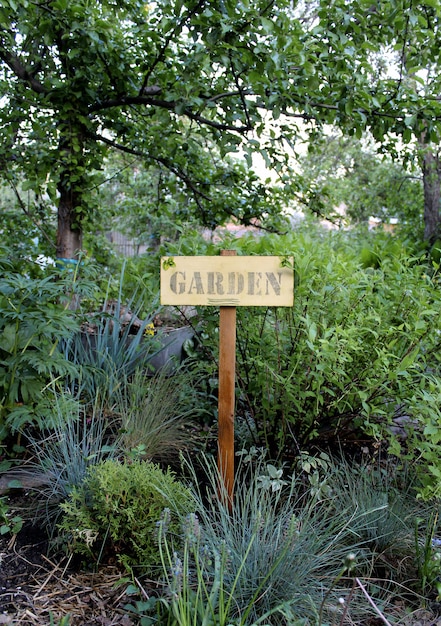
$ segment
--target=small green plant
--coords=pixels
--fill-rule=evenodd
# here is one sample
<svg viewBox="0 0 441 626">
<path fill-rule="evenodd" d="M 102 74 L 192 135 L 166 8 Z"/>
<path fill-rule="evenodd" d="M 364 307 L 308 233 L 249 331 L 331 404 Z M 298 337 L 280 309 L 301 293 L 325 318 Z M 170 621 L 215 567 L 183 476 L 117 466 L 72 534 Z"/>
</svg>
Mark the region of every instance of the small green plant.
<svg viewBox="0 0 441 626">
<path fill-rule="evenodd" d="M 128 615 L 133 616 L 137 619 L 140 626 L 152 626 L 160 624 L 164 624 L 164 626 L 172 626 L 169 620 L 165 621 L 162 618 L 164 611 L 161 611 L 160 601 L 155 597 L 151 597 L 151 598 L 139 600 L 135 599 L 125 605 L 124 608 Z"/>
<path fill-rule="evenodd" d="M 297 470 L 304 474 L 306 477 L 311 494 L 319 498 L 332 495 L 332 490 L 329 484 L 329 474 L 331 466 L 331 460 L 328 454 L 321 452 L 317 455 L 312 455 L 305 451 L 301 451 L 297 460 Z"/>
<path fill-rule="evenodd" d="M 10 508 L 8 502 L 8 497 L 0 497 L 0 535 L 3 535 L 9 533 L 13 535 L 17 534 L 22 528 L 24 523 L 24 520 L 22 516 L 15 514 L 11 514 Z"/>
<path fill-rule="evenodd" d="M 437 602 L 441 596 L 441 540 L 435 536 L 438 526 L 438 513 L 431 514 L 425 529 L 423 526 L 424 520 L 420 518 L 415 519 L 415 546 L 418 576 L 421 592 L 425 598 L 435 595 Z M 421 529 L 424 530 L 422 541 L 421 538 Z"/>
<path fill-rule="evenodd" d="M 55 621 L 55 619 L 52 612 L 50 612 L 49 615 L 50 620 L 49 625 L 50 626 L 69 626 L 70 624 L 70 616 L 69 614 L 62 617 L 59 621 Z"/>
<path fill-rule="evenodd" d="M 189 511 L 194 503 L 189 491 L 178 481 L 170 470 L 164 471 L 157 465 L 139 460 L 130 463 L 113 460 L 107 460 L 89 468 L 85 479 L 81 485 L 73 489 L 68 500 L 60 505 L 64 515 L 58 527 L 71 552 L 82 554 L 97 563 L 110 555 L 117 558 L 120 563 L 129 569 L 138 568 L 144 572 L 150 572 L 160 564 L 159 552 L 156 540 L 156 523 L 165 507 L 171 510 L 171 527 L 178 531 L 179 525 L 179 516 Z"/>
</svg>

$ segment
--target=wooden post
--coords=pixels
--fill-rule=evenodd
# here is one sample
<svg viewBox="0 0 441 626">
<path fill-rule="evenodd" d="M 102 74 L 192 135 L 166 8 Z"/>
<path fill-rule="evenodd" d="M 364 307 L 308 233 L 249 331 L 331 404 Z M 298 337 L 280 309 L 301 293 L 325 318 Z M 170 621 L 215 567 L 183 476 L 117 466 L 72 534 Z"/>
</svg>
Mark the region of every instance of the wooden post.
<svg viewBox="0 0 441 626">
<path fill-rule="evenodd" d="M 197 306 L 220 306 L 219 343 L 218 445 L 218 465 L 221 481 L 220 496 L 225 504 L 232 510 L 233 502 L 235 458 L 234 451 L 235 380 L 236 340 L 236 306 L 292 306 L 294 282 L 292 268 L 279 256 L 249 256 L 237 258 L 235 250 L 222 250 L 219 256 L 207 257 L 162 257 L 161 262 L 161 304 L 180 306 L 184 305 Z"/>
<path fill-rule="evenodd" d="M 236 346 L 236 306 L 220 306 L 219 341 L 219 379 L 218 402 L 218 467 L 223 483 L 221 497 L 226 498 L 228 507 L 232 511 L 234 480 L 234 463 L 235 459 L 234 446 L 235 384 Z M 235 256 L 237 251 L 231 250 L 221 250 L 221 256 Z"/>
</svg>

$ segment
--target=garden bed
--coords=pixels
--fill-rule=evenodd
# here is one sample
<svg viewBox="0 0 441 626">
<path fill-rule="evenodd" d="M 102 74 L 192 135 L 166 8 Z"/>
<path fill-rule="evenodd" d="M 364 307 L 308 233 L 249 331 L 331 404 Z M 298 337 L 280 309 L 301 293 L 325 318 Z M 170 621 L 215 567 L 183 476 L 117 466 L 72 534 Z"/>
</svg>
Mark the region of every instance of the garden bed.
<svg viewBox="0 0 441 626">
<path fill-rule="evenodd" d="M 65 624 L 65 626 L 134 626 L 139 622 L 128 614 L 125 605 L 133 601 L 133 597 L 127 594 L 128 582 L 121 584 L 124 574 L 117 567 L 107 566 L 99 568 L 97 572 L 86 572 L 69 564 L 67 557 L 56 561 L 46 556 L 47 542 L 40 532 L 32 527 L 27 527 L 15 538 L 3 536 L 0 540 L 1 565 L 0 570 L 0 624 L 15 626 L 36 626 Z M 441 626 L 441 619 L 436 609 L 419 609 L 410 613 L 404 603 L 397 602 L 393 610 L 395 619 L 393 623 L 403 626 Z M 364 621 L 355 623 L 349 619 L 343 623 L 349 626 L 381 626 L 388 622 L 370 616 Z"/>
<path fill-rule="evenodd" d="M 129 579 L 121 568 L 111 563 L 97 567 L 95 571 L 85 571 L 79 559 L 59 554 L 55 556 L 48 552 L 49 543 L 43 530 L 27 523 L 16 536 L 4 535 L 0 538 L 0 624 L 15 626 L 138 626 L 139 620 L 127 610 L 126 606 L 135 600 L 147 600 L 155 588 L 155 582 L 147 579 Z M 349 616 L 343 620 L 338 617 L 335 626 L 379 626 L 391 624 L 403 626 L 441 626 L 440 607 L 436 602 L 426 608 L 412 608 L 406 601 L 404 594 L 395 597 L 391 594 L 388 603 L 381 607 L 387 617 L 376 617 L 371 610 L 365 616 L 354 621 Z M 11 510 L 20 513 L 22 506 L 28 495 L 17 491 L 11 494 Z M 362 588 L 354 586 L 354 594 L 363 600 Z M 137 584 L 139 592 L 136 596 L 130 595 L 133 588 L 132 582 Z M 320 626 L 314 622 L 306 622 L 304 626 Z M 329 623 L 326 619 L 321 626 Z M 370 608 L 366 599 L 366 608 Z"/>
<path fill-rule="evenodd" d="M 58 624 L 69 615 L 69 621 L 63 622 L 72 626 L 130 626 L 134 624 L 123 607 L 130 599 L 125 592 L 127 585 L 120 584 L 123 575 L 119 568 L 110 566 L 103 567 L 96 572 L 86 572 L 72 566 L 67 557 L 55 560 L 48 556 L 48 542 L 44 534 L 31 525 L 26 525 L 18 535 L 11 537 L 6 535 L 0 538 L 0 624 L 39 626 L 50 624 Z"/>
</svg>

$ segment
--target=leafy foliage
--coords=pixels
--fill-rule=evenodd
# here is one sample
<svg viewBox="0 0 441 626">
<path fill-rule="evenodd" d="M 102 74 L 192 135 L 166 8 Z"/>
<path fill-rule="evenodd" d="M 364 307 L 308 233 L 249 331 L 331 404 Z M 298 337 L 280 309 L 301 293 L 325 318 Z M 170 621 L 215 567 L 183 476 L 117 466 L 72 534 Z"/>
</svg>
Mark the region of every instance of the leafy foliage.
<svg viewBox="0 0 441 626">
<path fill-rule="evenodd" d="M 394 137 L 409 141 L 438 142 L 440 117 L 438 56 L 439 40 L 439 16 L 433 3 L 416 5 L 401 1 L 370 6 L 360 0 L 295 4 L 282 0 L 277 3 L 214 3 L 161 1 L 153 7 L 138 0 L 118 4 L 108 1 L 95 4 L 80 0 L 73 4 L 63 0 L 51 3 L 51 9 L 21 0 L 4 4 L 0 13 L 3 29 L 0 44 L 0 89 L 4 95 L 0 117 L 4 177 L 14 189 L 21 181 L 23 193 L 32 189 L 37 200 L 31 211 L 38 214 L 38 201 L 46 196 L 58 206 L 60 223 L 71 234 L 92 223 L 99 207 L 95 188 L 104 180 L 99 173 L 109 149 L 116 149 L 147 164 L 159 199 L 154 208 L 167 211 L 175 205 L 179 212 L 196 214 L 203 223 L 211 226 L 233 216 L 246 223 L 279 211 L 302 184 L 290 175 L 286 145 L 294 146 L 299 134 L 299 119 L 307 123 L 334 123 L 349 134 L 360 136 L 368 128 L 387 151 L 396 152 Z M 253 170 L 256 151 L 279 178 L 278 188 L 261 182 Z M 243 147 L 244 163 L 228 161 L 225 157 Z M 64 229 L 59 227 L 58 254 L 62 253 Z"/>
<path fill-rule="evenodd" d="M 405 168 L 398 160 L 394 162 L 389 156 L 379 154 L 372 141 L 358 140 L 352 137 L 344 137 L 337 132 L 317 137 L 308 145 L 308 154 L 299 160 L 301 165 L 303 177 L 309 182 L 308 186 L 311 190 L 307 199 L 309 208 L 318 215 L 328 217 L 339 223 L 366 223 L 371 216 L 379 219 L 387 225 L 392 217 L 398 221 L 397 229 L 413 236 L 415 240 L 422 240 L 422 231 L 423 189 L 420 169 L 410 162 Z"/>
<path fill-rule="evenodd" d="M 44 263 L 51 260 L 55 253 L 55 224 L 52 204 L 34 196 L 30 191 L 24 192 L 13 184 L 11 190 L 11 182 L 4 181 L 0 176 L 0 231 L 2 235 L 2 244 L 8 248 L 18 270 L 18 259 L 20 265 L 26 273 L 33 277 L 41 276 Z"/>
<path fill-rule="evenodd" d="M 0 535 L 3 535 L 7 533 L 11 533 L 12 535 L 16 535 L 23 527 L 24 520 L 22 516 L 11 512 L 10 509 L 7 497 L 0 497 Z"/>
<path fill-rule="evenodd" d="M 3 251 L 4 256 L 0 259 L 2 271 L 0 282 L 0 418 L 1 439 L 5 436 L 10 428 L 16 430 L 22 427 L 24 423 L 41 420 L 34 409 L 38 403 L 42 401 L 42 391 L 49 381 L 72 372 L 72 368 L 57 349 L 61 341 L 78 328 L 79 322 L 74 312 L 69 309 L 70 298 L 78 293 L 87 291 L 90 285 L 86 279 L 79 285 L 74 276 L 64 272 L 61 276 L 56 272 L 50 272 L 44 277 L 32 278 L 21 273 L 6 255 L 7 251 Z"/>
<path fill-rule="evenodd" d="M 239 307 L 237 312 L 238 412 L 246 422 L 251 443 L 268 447 L 272 458 L 293 457 L 313 442 L 324 445 L 362 433 L 390 442 L 390 452 L 401 455 L 408 453 L 430 461 L 426 481 L 434 487 L 439 465 L 436 456 L 438 412 L 439 340 L 439 312 L 438 266 L 423 256 L 408 256 L 400 241 L 394 238 L 310 230 L 282 237 L 270 236 L 227 242 L 240 253 L 294 255 L 295 293 L 293 308 L 268 309 Z M 200 314 L 205 320 L 205 349 L 211 352 L 218 322 L 216 311 L 201 309 Z M 375 263 L 366 262 L 365 251 L 372 251 Z"/>
</svg>

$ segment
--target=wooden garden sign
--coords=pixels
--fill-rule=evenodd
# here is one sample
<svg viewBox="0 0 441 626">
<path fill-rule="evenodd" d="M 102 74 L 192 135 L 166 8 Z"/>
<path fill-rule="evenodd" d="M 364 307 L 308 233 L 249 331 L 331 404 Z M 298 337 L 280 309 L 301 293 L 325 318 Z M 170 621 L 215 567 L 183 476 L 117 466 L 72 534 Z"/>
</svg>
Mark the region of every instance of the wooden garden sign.
<svg viewBox="0 0 441 626">
<path fill-rule="evenodd" d="M 234 434 L 236 335 L 236 306 L 293 306 L 294 277 L 292 267 L 292 257 L 288 263 L 283 263 L 283 258 L 276 256 L 237 256 L 234 250 L 223 250 L 220 257 L 209 256 L 185 256 L 165 257 L 161 258 L 161 304 L 178 306 L 187 305 L 220 306 L 219 339 L 219 381 L 218 404 L 218 464 L 228 500 L 228 505 L 231 510 L 233 499 L 234 471 Z"/>
</svg>

